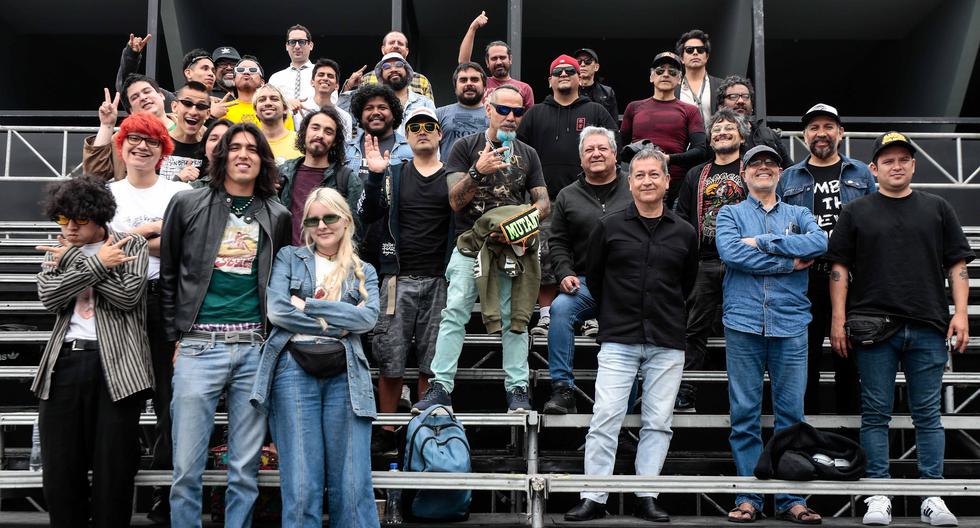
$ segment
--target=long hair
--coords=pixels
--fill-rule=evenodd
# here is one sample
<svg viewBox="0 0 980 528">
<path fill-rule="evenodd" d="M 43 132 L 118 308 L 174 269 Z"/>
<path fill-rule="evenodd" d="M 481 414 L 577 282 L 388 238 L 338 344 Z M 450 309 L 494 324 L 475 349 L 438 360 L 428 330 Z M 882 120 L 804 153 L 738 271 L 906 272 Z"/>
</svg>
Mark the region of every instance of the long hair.
<svg viewBox="0 0 980 528">
<path fill-rule="evenodd" d="M 345 156 L 345 152 L 346 142 L 349 138 L 351 131 L 344 129 L 344 122 L 335 106 L 327 106 L 306 115 L 302 121 L 296 137 L 295 144 L 296 149 L 302 154 L 306 155 L 306 147 L 305 143 L 310 122 L 314 116 L 322 114 L 330 118 L 334 123 L 336 131 L 333 143 L 328 151 L 328 158 L 330 162 L 336 163 L 338 167 L 343 165 L 346 161 Z"/>
<path fill-rule="evenodd" d="M 335 260 L 336 266 L 323 280 L 320 285 L 327 294 L 326 300 L 339 300 L 342 293 L 342 284 L 352 270 L 358 280 L 358 290 L 362 297 L 362 301 L 366 301 L 368 297 L 362 263 L 357 254 L 353 239 L 355 227 L 353 216 L 349 206 L 343 196 L 337 190 L 327 187 L 319 187 L 310 193 L 304 205 L 303 212 L 303 218 L 307 217 L 312 206 L 316 203 L 324 205 L 332 212 L 341 216 L 348 224 L 342 237 Z M 310 249 L 315 252 L 315 245 L 311 231 L 317 228 L 308 228 L 304 226 L 302 235 L 303 241 Z"/>
<path fill-rule="evenodd" d="M 214 161 L 209 167 L 209 174 L 211 178 L 209 184 L 212 189 L 217 190 L 223 189 L 228 169 L 228 151 L 231 140 L 238 132 L 245 132 L 252 136 L 257 146 L 261 167 L 255 183 L 254 194 L 260 198 L 265 199 L 274 197 L 277 193 L 275 185 L 278 180 L 279 175 L 274 156 L 267 140 L 255 124 L 246 122 L 233 124 L 225 133 L 213 152 Z"/>
</svg>

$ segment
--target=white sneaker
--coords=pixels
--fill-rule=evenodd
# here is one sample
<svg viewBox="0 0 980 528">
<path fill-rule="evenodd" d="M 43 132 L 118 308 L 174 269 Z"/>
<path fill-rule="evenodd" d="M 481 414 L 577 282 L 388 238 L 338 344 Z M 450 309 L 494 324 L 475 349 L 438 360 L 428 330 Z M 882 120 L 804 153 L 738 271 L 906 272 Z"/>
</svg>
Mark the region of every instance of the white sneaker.
<svg viewBox="0 0 980 528">
<path fill-rule="evenodd" d="M 881 526 L 885 526 L 889 525 L 892 519 L 892 505 L 890 499 L 886 496 L 877 495 L 866 498 L 864 502 L 868 507 L 867 511 L 863 518 L 863 525 Z"/>
<path fill-rule="evenodd" d="M 538 324 L 529 331 L 530 335 L 540 336 L 547 337 L 550 324 L 550 316 L 543 316 L 539 318 Z"/>
<path fill-rule="evenodd" d="M 958 522 L 955 516 L 949 510 L 942 499 L 938 497 L 928 497 L 921 503 L 920 510 L 920 520 L 933 526 L 950 527 L 958 526 Z"/>
<path fill-rule="evenodd" d="M 598 323 L 596 319 L 590 319 L 583 323 L 582 331 L 584 336 L 589 337 L 596 337 L 598 333 Z"/>
</svg>

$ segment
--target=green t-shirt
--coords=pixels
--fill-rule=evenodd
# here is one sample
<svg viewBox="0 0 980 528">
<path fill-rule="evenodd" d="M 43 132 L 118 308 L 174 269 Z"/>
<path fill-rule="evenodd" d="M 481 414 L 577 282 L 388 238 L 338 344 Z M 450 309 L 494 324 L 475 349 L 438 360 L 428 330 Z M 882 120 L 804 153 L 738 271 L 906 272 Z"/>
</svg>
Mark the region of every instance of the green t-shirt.
<svg viewBox="0 0 980 528">
<path fill-rule="evenodd" d="M 246 223 L 242 217 L 233 213 L 229 215 L 208 288 L 196 320 L 198 324 L 262 322 L 258 284 L 257 257 L 260 240 L 260 227 L 258 222 Z M 249 198 L 233 197 L 233 207 L 242 207 L 248 202 Z"/>
</svg>

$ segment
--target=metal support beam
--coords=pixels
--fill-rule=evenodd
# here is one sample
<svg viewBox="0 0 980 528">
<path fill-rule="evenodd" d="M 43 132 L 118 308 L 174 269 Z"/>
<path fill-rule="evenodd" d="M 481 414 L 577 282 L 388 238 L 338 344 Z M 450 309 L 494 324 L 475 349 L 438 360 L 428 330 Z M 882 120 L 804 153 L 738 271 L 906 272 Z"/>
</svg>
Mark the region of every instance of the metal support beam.
<svg viewBox="0 0 980 528">
<path fill-rule="evenodd" d="M 403 0 L 391 0 L 391 31 L 403 31 Z"/>
<path fill-rule="evenodd" d="M 726 22 L 711 30 L 712 50 L 708 68 L 710 72 L 720 77 L 724 77 L 728 74 L 746 75 L 752 50 L 752 0 L 736 0 L 722 3 L 718 6 L 722 11 L 721 19 Z M 718 87 L 712 86 L 712 90 Z"/>
<path fill-rule="evenodd" d="M 159 17 L 159 0 L 148 0 L 147 5 L 147 25 L 146 34 L 153 36 L 144 51 L 145 57 L 145 61 L 146 75 L 152 78 L 156 78 L 157 60 L 157 46 L 160 40 L 158 23 Z"/>
<path fill-rule="evenodd" d="M 507 41 L 511 47 L 512 55 L 512 64 L 510 74 L 514 79 L 521 79 L 522 47 L 522 32 L 523 0 L 508 0 L 508 18 L 507 23 L 508 29 L 507 33 L 508 37 Z"/>
<path fill-rule="evenodd" d="M 752 0 L 753 41 L 754 76 L 755 94 L 754 110 L 757 117 L 766 118 L 765 52 L 764 9 L 764 0 Z"/>
</svg>

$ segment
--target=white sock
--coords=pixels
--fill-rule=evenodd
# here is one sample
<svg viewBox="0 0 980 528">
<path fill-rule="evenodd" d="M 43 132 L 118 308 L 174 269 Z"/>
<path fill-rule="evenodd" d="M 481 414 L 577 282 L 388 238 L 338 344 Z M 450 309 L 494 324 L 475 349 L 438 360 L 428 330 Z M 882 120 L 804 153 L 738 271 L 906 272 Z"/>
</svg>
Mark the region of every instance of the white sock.
<svg viewBox="0 0 980 528">
<path fill-rule="evenodd" d="M 540 315 L 540 317 L 550 317 L 550 305 L 548 306 L 540 307 L 539 311 Z"/>
</svg>

